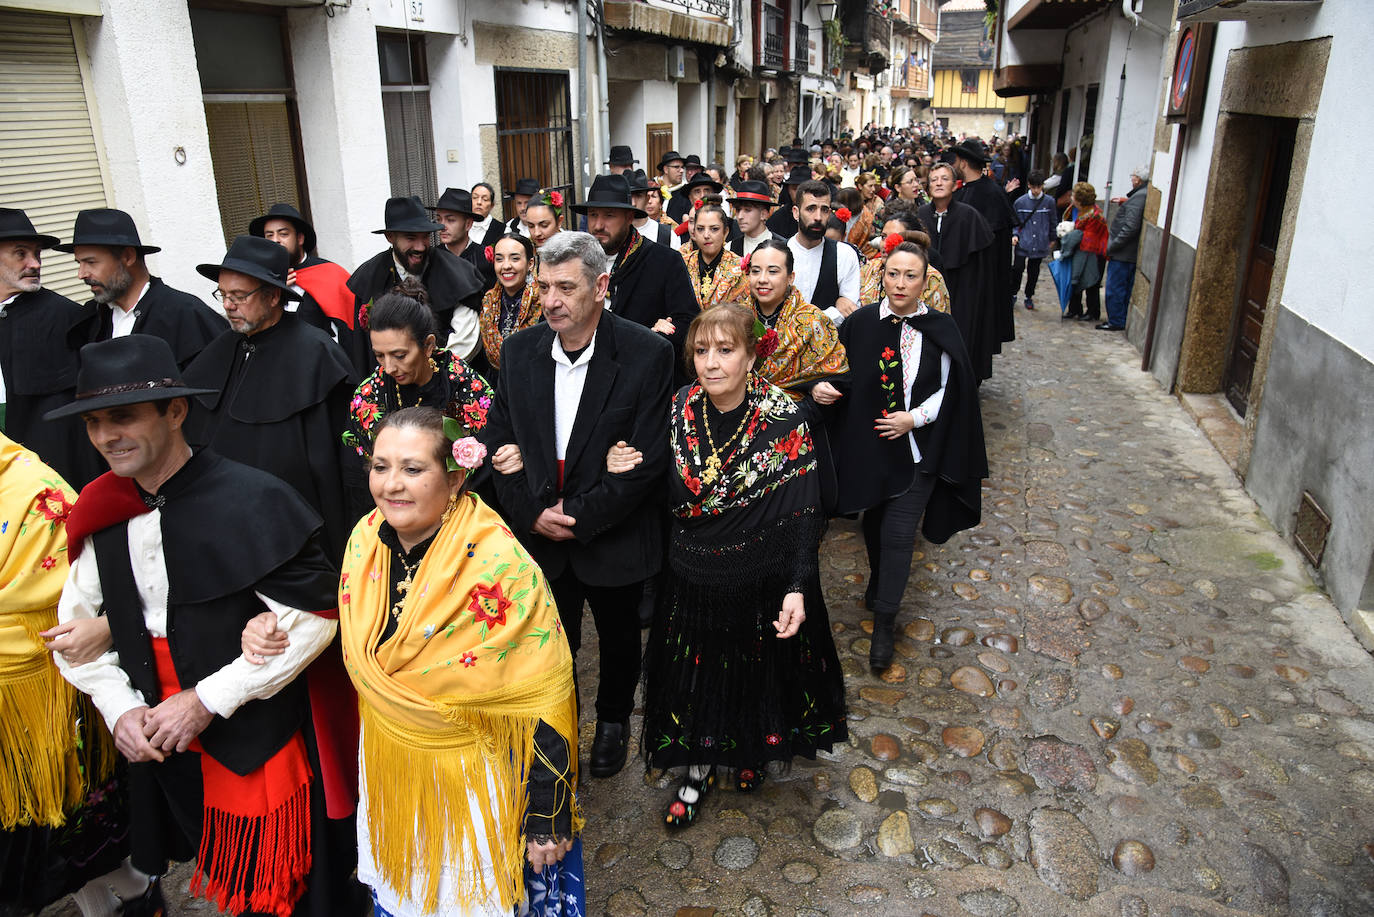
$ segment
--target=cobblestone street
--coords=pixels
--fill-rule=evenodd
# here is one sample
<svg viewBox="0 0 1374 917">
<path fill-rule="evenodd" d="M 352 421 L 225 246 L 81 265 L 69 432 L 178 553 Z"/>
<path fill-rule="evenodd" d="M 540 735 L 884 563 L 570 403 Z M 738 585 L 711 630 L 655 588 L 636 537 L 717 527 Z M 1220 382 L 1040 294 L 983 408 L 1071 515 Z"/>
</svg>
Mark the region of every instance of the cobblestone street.
<svg viewBox="0 0 1374 917">
<path fill-rule="evenodd" d="M 1020 338 L 1000 360 L 983 396 L 991 468 L 982 526 L 941 546 L 919 545 L 895 665 L 881 680 L 869 673 L 867 625 L 860 603 L 866 564 L 856 523 L 834 524 L 822 550 L 832 625 L 849 688 L 851 742 L 831 756 L 776 774 L 752 798 L 719 786 L 695 827 L 669 835 L 660 819 L 673 782 L 634 761 L 611 781 L 584 779 L 588 901 L 591 914 L 808 917 L 839 915 L 1200 917 L 1204 915 L 1366 915 L 1374 912 L 1374 664 L 1178 403 L 1160 391 L 1122 338 L 1040 311 L 1018 315 Z M 184 866 L 169 882 L 173 907 L 210 912 L 203 902 L 184 902 Z M 594 679 L 594 644 L 581 657 L 584 697 Z M 593 730 L 584 722 L 584 758 Z"/>
<path fill-rule="evenodd" d="M 1139 356 L 1123 339 L 1042 311 L 1018 314 L 1019 335 L 982 391 L 990 461 L 983 525 L 943 546 L 919 545 L 895 667 L 880 680 L 868 672 L 865 614 L 859 604 L 866 568 L 857 524 L 834 524 L 822 549 L 829 610 L 849 689 L 851 742 L 826 760 L 799 763 L 751 797 L 717 788 L 696 826 L 672 836 L 658 823 L 672 784 L 631 766 L 615 779 L 586 784 L 589 906 L 596 915 L 707 915 L 961 915 L 1348 915 L 1374 914 L 1374 720 L 1374 665 L 1192 421 L 1139 367 Z"/>
</svg>

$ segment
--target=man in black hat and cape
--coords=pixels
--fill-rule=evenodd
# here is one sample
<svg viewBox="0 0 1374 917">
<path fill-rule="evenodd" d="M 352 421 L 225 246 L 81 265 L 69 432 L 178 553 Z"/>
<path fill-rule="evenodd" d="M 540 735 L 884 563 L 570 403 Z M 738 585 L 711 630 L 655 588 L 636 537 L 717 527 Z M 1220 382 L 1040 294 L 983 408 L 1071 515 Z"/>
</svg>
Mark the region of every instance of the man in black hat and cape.
<svg viewBox="0 0 1374 917">
<path fill-rule="evenodd" d="M 813 180 L 811 168 L 807 165 L 799 164 L 791 167 L 783 183 L 777 207 L 767 221 L 768 228 L 773 232 L 788 239 L 796 235 L 798 228 L 798 222 L 794 213 L 794 188 Z"/>
<path fill-rule="evenodd" d="M 610 174 L 625 174 L 633 169 L 639 161 L 633 155 L 632 148 L 627 145 L 616 145 L 611 147 L 608 159 L 604 162 Z"/>
<path fill-rule="evenodd" d="M 283 246 L 245 234 L 235 239 L 221 264 L 200 264 L 196 271 L 219 284 L 215 296 L 223 303 L 231 328 L 211 343 L 184 373 L 189 384 L 211 391 L 198 397 L 186 427 L 188 441 L 198 447 L 210 447 L 229 458 L 271 473 L 292 486 L 323 519 L 323 541 L 330 558 L 337 562 L 357 517 L 345 493 L 345 469 L 357 474 L 357 459 L 346 456 L 340 437 L 357 380 L 345 356 L 328 335 L 285 310 L 285 302 L 299 295 L 286 284 L 288 255 Z"/>
<path fill-rule="evenodd" d="M 983 217 L 974 209 L 953 199 L 955 181 L 954 168 L 946 163 L 936 163 L 930 170 L 928 178 L 931 201 L 918 209 L 917 215 L 939 256 L 938 261 L 951 297 L 951 312 L 963 338 L 975 376 L 980 381 L 990 377 L 995 333 L 992 277 L 994 270 L 991 261 L 994 236 Z"/>
<path fill-rule="evenodd" d="M 779 205 L 772 199 L 770 186 L 764 181 L 746 180 L 737 186 L 733 195 L 727 199 L 734 210 L 737 229 L 726 245 L 733 253 L 742 257 L 751 254 L 758 245 L 771 238 L 786 243 L 786 238 L 770 230 L 766 224 L 771 210 Z"/>
<path fill-rule="evenodd" d="M 632 205 L 645 215 L 632 219 L 632 225 L 646 241 L 651 241 L 675 250 L 680 249 L 682 238 L 673 231 L 674 227 L 648 216 L 647 211 L 649 194 L 660 194 L 658 186 L 650 183 L 643 171 L 637 169 L 623 173 L 630 188 Z M 585 224 L 585 217 L 581 218 Z"/>
<path fill-rule="evenodd" d="M 602 246 L 607 260 L 607 271 L 610 275 L 608 298 L 610 310 L 620 316 L 659 333 L 672 340 L 676 354 L 681 355 L 688 325 L 700 310 L 685 263 L 678 253 L 664 246 L 645 242 L 631 222 L 647 214 L 631 203 L 629 185 L 621 175 L 600 175 L 595 178 L 584 203 L 573 205 L 572 210 L 586 215 L 590 232 Z"/>
<path fill-rule="evenodd" d="M 533 178 L 521 178 L 517 182 L 513 190 L 506 192 L 504 196 L 508 203 L 502 212 L 506 219 L 507 232 L 515 232 L 527 237 L 531 236 L 528 227 L 524 221 L 525 210 L 531 200 L 539 194 L 541 189 L 538 180 Z"/>
<path fill-rule="evenodd" d="M 304 671 L 336 634 L 337 572 L 320 547 L 320 519 L 292 489 L 274 477 L 204 449 L 192 451 L 183 434 L 189 398 L 210 393 L 182 381 L 169 345 L 157 337 L 135 334 L 85 346 L 75 402 L 47 415 L 80 417 L 111 470 L 83 489 L 66 523 L 71 567 L 59 606 L 60 623 L 99 618 L 108 625 L 109 648 L 95 659 L 78 665 L 55 656 L 61 675 L 94 701 L 127 762 L 133 867 L 155 878 L 140 903 L 150 915 L 161 901 L 156 882 L 172 861 L 196 860 L 191 889 L 231 913 L 339 914 L 358 903 L 346 850 L 330 844 L 322 770 L 342 762 L 324 762 L 310 720 Z M 266 614 L 289 636 L 286 651 L 257 667 L 241 656 L 240 636 L 248 621 Z"/>
<path fill-rule="evenodd" d="M 68 331 L 82 311 L 78 304 L 41 286 L 42 251 L 57 246 L 57 237 L 38 233 L 23 210 L 0 207 L 0 426 L 9 438 L 34 451 L 76 489 L 100 474 L 102 463 L 90 446 L 81 423 L 76 417 L 49 423 L 43 421 L 43 413 L 71 401 L 78 368 L 78 353 L 68 345 Z"/>
<path fill-rule="evenodd" d="M 441 246 L 433 246 L 432 234 L 444 228 L 427 213 L 417 196 L 389 198 L 385 210 L 385 227 L 373 233 L 384 235 L 390 247 L 358 267 L 347 284 L 355 295 L 357 339 L 353 357 L 358 376 L 368 375 L 376 365 L 367 333 L 367 313 L 372 302 L 407 278 L 415 278 L 424 285 L 445 347 L 462 359 L 470 358 L 480 344 L 480 308 L 486 288 L 478 269 Z"/>
<path fill-rule="evenodd" d="M 94 298 L 83 307 L 70 332 L 70 345 L 77 350 L 84 344 L 135 333 L 154 335 L 167 341 L 180 366 L 185 367 L 212 340 L 226 329 L 225 320 L 196 296 L 170 287 L 150 273 L 144 258 L 161 250 L 159 246 L 143 245 L 131 215 L 109 207 L 80 211 L 76 217 L 72 243 L 55 245 L 55 249 L 74 255 L 78 276 L 89 287 Z"/>
<path fill-rule="evenodd" d="M 993 353 L 1001 353 L 1001 343 L 1014 340 L 1014 291 L 1011 280 L 1011 270 L 1014 253 L 1011 239 L 1016 225 L 1016 218 L 1004 188 L 993 179 L 984 176 L 983 171 L 989 159 L 978 140 L 969 138 L 952 148 L 955 169 L 964 184 L 954 192 L 954 200 L 972 207 L 981 214 L 995 237 L 989 255 L 989 263 L 992 269 L 992 284 L 994 333 L 992 337 Z"/>
<path fill-rule="evenodd" d="M 708 195 L 721 196 L 724 191 L 724 185 L 714 180 L 709 173 L 701 171 L 685 183 L 668 203 L 668 216 L 680 223 L 689 218 L 698 201 L 704 200 Z M 734 218 L 726 216 L 725 221 L 725 235 L 727 239 L 738 233 L 738 225 Z M 679 212 L 676 216 L 675 209 Z"/>
<path fill-rule="evenodd" d="M 294 206 L 287 203 L 276 203 L 267 212 L 249 223 L 249 234 L 268 239 L 286 248 L 291 266 L 287 275 L 287 283 L 301 295 L 299 301 L 288 301 L 286 307 L 306 322 L 330 334 L 347 353 L 351 352 L 353 327 L 355 317 L 353 293 L 348 289 L 349 272 L 341 266 L 316 255 L 317 236 L 313 226 Z"/>
<path fill-rule="evenodd" d="M 433 207 L 427 208 L 433 211 L 435 220 L 443 226 L 438 236 L 441 247 L 475 267 L 481 276 L 484 292 L 496 283 L 495 267 L 487 258 L 482 247 L 472 243 L 469 233 L 472 225 L 479 217 L 474 209 L 471 192 L 460 188 L 447 188 Z"/>
</svg>

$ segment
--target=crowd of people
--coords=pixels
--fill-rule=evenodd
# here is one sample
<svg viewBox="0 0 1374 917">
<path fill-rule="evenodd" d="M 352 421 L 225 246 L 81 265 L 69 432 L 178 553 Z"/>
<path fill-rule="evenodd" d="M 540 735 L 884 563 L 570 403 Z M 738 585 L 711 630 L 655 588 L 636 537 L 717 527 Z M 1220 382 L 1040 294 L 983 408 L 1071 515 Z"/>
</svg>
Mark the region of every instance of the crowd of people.
<svg viewBox="0 0 1374 917">
<path fill-rule="evenodd" d="M 317 255 L 315 227 L 292 205 L 276 204 L 198 272 L 213 283 L 218 309 L 151 276 L 134 219 L 112 208 L 81 212 L 68 245 L 36 231 L 22 210 L 0 209 L 0 557 L 6 584 L 0 596 L 0 912 L 24 911 L 73 892 L 84 914 L 157 914 L 169 862 L 195 860 L 192 890 L 232 914 L 582 914 L 582 888 L 580 762 L 599 780 L 621 772 L 632 752 L 631 712 L 642 689 L 644 719 L 636 742 L 646 767 L 683 769 L 661 817 L 670 830 L 693 824 L 719 778 L 749 793 L 773 770 L 847 739 L 844 687 L 820 582 L 820 543 L 829 518 L 862 516 L 873 671 L 889 668 L 917 535 L 939 543 L 979 522 L 986 465 L 978 389 L 1013 330 L 1022 271 L 1028 307 L 1060 215 L 1014 145 L 942 144 L 928 134 L 865 135 L 738 159 L 733 172 L 669 150 L 650 175 L 620 146 L 578 202 L 521 178 L 498 218 L 490 184 L 386 202 L 380 252 L 351 272 Z M 93 298 L 82 306 L 41 286 L 45 251 L 70 252 Z M 596 693 L 584 699 L 575 674 L 587 607 L 597 634 Z M 595 713 L 592 746 L 580 754 L 577 725 L 585 700 Z M 1099 232 L 1069 242 L 1090 253 Z"/>
</svg>

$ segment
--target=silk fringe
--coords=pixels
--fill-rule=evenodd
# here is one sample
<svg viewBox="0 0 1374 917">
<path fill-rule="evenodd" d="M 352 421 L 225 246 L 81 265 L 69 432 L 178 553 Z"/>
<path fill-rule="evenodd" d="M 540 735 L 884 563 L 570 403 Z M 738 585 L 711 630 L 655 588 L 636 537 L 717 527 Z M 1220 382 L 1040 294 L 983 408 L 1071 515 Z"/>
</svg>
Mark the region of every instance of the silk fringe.
<svg viewBox="0 0 1374 917">
<path fill-rule="evenodd" d="M 232 914 L 240 914 L 246 911 L 289 917 L 304 889 L 304 880 L 311 867 L 309 783 L 298 787 L 281 805 L 262 817 L 236 815 L 207 805 L 190 893 L 213 901 L 220 910 Z M 242 868 L 247 860 L 254 864 L 252 870 Z M 211 865 L 208 874 L 203 870 L 207 862 Z"/>
</svg>

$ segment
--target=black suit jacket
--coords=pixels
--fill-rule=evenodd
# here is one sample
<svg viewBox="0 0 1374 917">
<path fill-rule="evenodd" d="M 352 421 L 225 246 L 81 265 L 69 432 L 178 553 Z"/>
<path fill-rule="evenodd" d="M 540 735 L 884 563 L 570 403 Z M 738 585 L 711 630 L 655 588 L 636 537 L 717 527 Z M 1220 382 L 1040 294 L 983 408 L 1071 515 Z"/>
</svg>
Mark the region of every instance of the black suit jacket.
<svg viewBox="0 0 1374 917">
<path fill-rule="evenodd" d="M 700 310 L 684 260 L 679 252 L 660 244 L 642 243 L 636 252 L 617 266 L 611 275 L 609 293 L 612 312 L 646 328 L 650 328 L 661 318 L 670 318 L 676 330 L 672 337 L 674 351 L 680 355 L 688 327 Z"/>
<path fill-rule="evenodd" d="M 169 287 L 159 278 L 151 276 L 148 291 L 135 307 L 135 319 L 131 333 L 153 335 L 167 341 L 179 366 L 185 368 L 209 343 L 229 328 L 228 321 L 194 295 Z M 69 344 L 75 351 L 87 343 L 109 340 L 112 334 L 112 306 L 98 304 L 93 300 L 82 306 L 69 334 Z"/>
<path fill-rule="evenodd" d="M 656 574 L 662 564 L 664 531 L 658 502 L 669 460 L 668 419 L 673 373 L 672 348 L 663 337 L 605 311 L 600 319 L 581 397 L 566 452 L 562 490 L 558 488 L 554 407 L 554 330 L 543 322 L 506 338 L 493 408 L 480 436 L 491 452 L 508 442 L 519 445 L 525 469 L 513 475 L 494 475 L 495 487 L 507 521 L 550 579 L 570 571 L 584 584 L 603 586 L 628 585 Z M 551 541 L 531 531 L 541 511 L 556 504 L 561 497 L 565 514 L 576 518 L 573 541 Z M 609 474 L 604 466 L 610 446 L 622 440 L 640 450 L 645 460 L 628 474 Z"/>
</svg>

